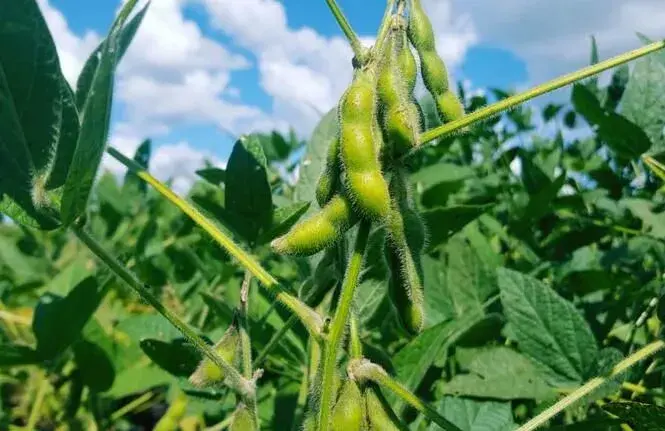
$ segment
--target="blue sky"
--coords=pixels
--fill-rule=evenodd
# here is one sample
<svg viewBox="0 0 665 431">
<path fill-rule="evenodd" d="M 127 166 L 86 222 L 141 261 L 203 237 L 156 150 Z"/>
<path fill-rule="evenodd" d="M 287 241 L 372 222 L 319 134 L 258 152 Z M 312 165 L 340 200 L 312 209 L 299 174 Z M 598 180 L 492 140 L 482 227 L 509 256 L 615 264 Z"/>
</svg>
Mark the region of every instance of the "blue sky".
<svg viewBox="0 0 665 431">
<path fill-rule="evenodd" d="M 191 172 L 207 157 L 222 166 L 230 151 L 234 136 L 254 130 L 285 129 L 291 126 L 305 138 L 315 125 L 320 111 L 324 112 L 332 107 L 350 79 L 350 52 L 324 0 L 153 0 L 145 22 L 118 73 L 111 143 L 130 154 L 143 137 L 151 137 L 158 148 L 153 168 L 160 177 L 180 177 L 183 189 L 191 179 Z M 555 3 L 536 0 L 422 0 L 435 25 L 439 52 L 449 65 L 452 76 L 474 89 L 497 87 L 508 89 L 522 88 L 587 64 L 590 36 L 596 34 L 605 57 L 639 45 L 633 34 L 638 30 L 654 37 L 662 37 L 665 14 L 660 0 L 561 0 Z M 85 58 L 109 27 L 121 0 L 38 0 L 59 48 L 63 71 L 73 81 Z M 370 42 L 379 24 L 385 0 L 338 0 L 356 31 Z M 119 166 L 107 163 L 108 169 L 117 170 Z"/>
</svg>

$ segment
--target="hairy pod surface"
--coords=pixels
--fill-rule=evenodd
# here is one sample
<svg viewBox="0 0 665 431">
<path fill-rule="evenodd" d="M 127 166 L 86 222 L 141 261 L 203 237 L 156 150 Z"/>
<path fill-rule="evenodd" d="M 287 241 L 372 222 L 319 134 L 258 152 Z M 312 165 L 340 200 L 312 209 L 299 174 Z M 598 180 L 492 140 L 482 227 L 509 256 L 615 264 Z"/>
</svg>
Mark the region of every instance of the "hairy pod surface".
<svg viewBox="0 0 665 431">
<path fill-rule="evenodd" d="M 411 5 L 407 32 L 409 39 L 417 51 L 420 58 L 422 78 L 426 87 L 434 99 L 439 117 L 444 123 L 461 118 L 464 114 L 463 106 L 452 91 L 450 90 L 448 73 L 443 61 L 436 52 L 436 45 L 434 32 L 431 23 L 424 10 L 420 0 L 411 0 Z"/>
<path fill-rule="evenodd" d="M 308 256 L 315 254 L 331 246 L 343 236 L 345 232 L 357 222 L 358 218 L 354 212 L 351 203 L 343 194 L 337 194 L 316 214 L 292 227 L 290 231 L 273 241 L 271 245 L 276 252 L 284 254 Z"/>
<path fill-rule="evenodd" d="M 240 354 L 240 335 L 235 316 L 233 321 L 220 340 L 215 346 L 215 350 L 220 357 L 230 364 L 237 368 L 239 366 Z M 189 379 L 193 385 L 201 387 L 216 383 L 222 382 L 225 377 L 224 371 L 215 364 L 209 358 L 204 358 Z"/>
<path fill-rule="evenodd" d="M 344 383 L 341 389 L 339 397 L 333 409 L 331 419 L 331 429 L 334 431 L 361 431 L 363 427 L 364 416 L 363 399 L 361 392 L 355 381 L 348 379 Z"/>
<path fill-rule="evenodd" d="M 343 96 L 339 105 L 340 137 L 340 159 L 346 174 L 346 184 L 350 199 L 363 215 L 371 219 L 384 219 L 388 212 L 390 205 L 388 186 L 382 174 L 379 156 L 381 150 L 380 137 L 375 126 L 376 116 L 376 92 L 374 78 L 368 71 L 358 71 L 353 81 Z"/>
<path fill-rule="evenodd" d="M 368 385 L 364 392 L 364 398 L 368 427 L 369 431 L 404 431 L 408 429 L 399 419 L 392 410 L 376 386 L 372 385 Z"/>
<path fill-rule="evenodd" d="M 179 423 L 183 418 L 186 412 L 188 403 L 187 396 L 180 392 L 174 399 L 165 413 L 155 426 L 153 430 L 156 431 L 177 431 L 179 428 Z"/>
<path fill-rule="evenodd" d="M 317 182 L 315 193 L 317 202 L 321 208 L 325 206 L 337 191 L 340 180 L 339 140 L 337 137 L 328 148 L 325 164 L 324 168 Z"/>
<path fill-rule="evenodd" d="M 258 431 L 259 428 L 254 415 L 245 404 L 240 404 L 236 409 L 234 413 L 232 422 L 229 428 L 230 431 Z"/>
<path fill-rule="evenodd" d="M 406 178 L 400 171 L 396 171 L 390 183 L 391 196 L 393 200 L 393 204 L 387 225 L 388 237 L 385 248 L 386 256 L 391 272 L 391 277 L 389 285 L 389 294 L 400 321 L 405 330 L 414 336 L 421 332 L 425 324 L 423 281 L 421 256 L 426 240 L 426 234 L 424 225 L 417 212 L 411 205 Z"/>
<path fill-rule="evenodd" d="M 419 145 L 419 137 L 421 126 L 421 120 L 420 111 L 416 100 L 413 95 L 416 74 L 415 65 L 415 60 L 409 48 L 404 26 L 400 21 L 395 20 L 387 41 L 380 66 L 379 78 L 377 84 L 380 107 L 379 115 L 385 138 L 390 144 L 394 156 L 398 157 Z"/>
</svg>

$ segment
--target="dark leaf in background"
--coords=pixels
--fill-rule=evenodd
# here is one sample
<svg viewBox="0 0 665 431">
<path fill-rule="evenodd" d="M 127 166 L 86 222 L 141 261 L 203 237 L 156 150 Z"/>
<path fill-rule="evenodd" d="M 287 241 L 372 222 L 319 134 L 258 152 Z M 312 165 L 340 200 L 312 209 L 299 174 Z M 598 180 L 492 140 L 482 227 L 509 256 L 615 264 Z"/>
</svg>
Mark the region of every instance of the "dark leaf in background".
<svg viewBox="0 0 665 431">
<path fill-rule="evenodd" d="M 113 384 L 115 376 L 115 372 L 113 364 L 104 350 L 95 343 L 85 340 L 80 340 L 73 345 L 74 357 L 83 383 L 93 391 L 100 392 L 110 389 Z"/>
<path fill-rule="evenodd" d="M 145 339 L 140 342 L 141 349 L 157 365 L 174 376 L 187 377 L 193 373 L 201 359 L 200 354 L 195 350 L 193 346 L 183 339 L 176 339 L 169 342 L 165 342 L 153 339 Z"/>
<path fill-rule="evenodd" d="M 225 185 L 225 209 L 234 216 L 238 223 L 236 227 L 241 235 L 248 241 L 253 243 L 261 232 L 269 226 L 272 215 L 272 197 L 270 185 L 267 176 L 267 161 L 258 138 L 254 134 L 239 139 L 234 146 L 227 165 Z"/>
<path fill-rule="evenodd" d="M 135 153 L 133 159 L 138 165 L 142 166 L 145 170 L 149 170 L 149 163 L 152 151 L 152 147 L 151 140 L 147 139 L 140 144 Z M 139 191 L 140 193 L 145 194 L 147 190 L 147 183 L 142 180 L 132 171 L 128 170 L 124 177 L 123 188 L 125 190 L 130 190 L 134 189 Z"/>
<path fill-rule="evenodd" d="M 219 168 L 208 168 L 202 169 L 196 171 L 197 176 L 198 175 L 210 183 L 214 185 L 220 185 L 224 183 L 226 178 L 226 170 Z"/>
<path fill-rule="evenodd" d="M 662 431 L 665 423 L 665 408 L 660 406 L 634 402 L 614 402 L 603 405 L 602 409 L 616 416 L 617 416 L 625 423 L 631 426 L 634 430 L 645 431 Z"/>
<path fill-rule="evenodd" d="M 421 213 L 427 227 L 428 237 L 429 249 L 433 249 L 446 242 L 449 238 L 468 224 L 490 209 L 493 205 L 457 205 L 459 206 L 441 207 L 428 210 Z"/>
<path fill-rule="evenodd" d="M 94 277 L 87 277 L 73 288 L 65 298 L 48 293 L 42 296 L 35 310 L 32 328 L 37 340 L 37 351 L 42 359 L 52 359 L 62 352 L 80 337 L 81 331 L 88 320 L 94 313 L 101 301 L 105 292 L 106 284 L 100 286 Z"/>
<path fill-rule="evenodd" d="M 0 341 L 0 367 L 9 367 L 33 364 L 39 362 L 40 358 L 36 351 L 27 346 L 5 343 Z"/>
</svg>

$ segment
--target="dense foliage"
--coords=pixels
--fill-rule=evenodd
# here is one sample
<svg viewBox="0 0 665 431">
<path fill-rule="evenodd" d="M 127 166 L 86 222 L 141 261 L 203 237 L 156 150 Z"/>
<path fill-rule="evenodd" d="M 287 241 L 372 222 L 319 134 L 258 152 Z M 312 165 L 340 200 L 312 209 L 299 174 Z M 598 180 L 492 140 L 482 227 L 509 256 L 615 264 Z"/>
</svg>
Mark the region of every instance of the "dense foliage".
<svg viewBox="0 0 665 431">
<path fill-rule="evenodd" d="M 389 271 L 384 254 L 385 231 L 381 223 L 372 227 L 354 309 L 364 354 L 463 431 L 514 429 L 596 376 L 608 375 L 617 363 L 661 337 L 664 302 L 659 303 L 665 269 L 665 209 L 658 160 L 665 147 L 665 55 L 656 53 L 615 70 L 607 86 L 594 79 L 573 86 L 569 103 L 513 109 L 409 155 L 404 164 L 428 233 L 426 253 L 423 258 L 425 329 L 415 336 L 402 329 L 388 295 Z M 10 141 L 0 134 L 0 208 L 19 223 L 0 223 L 0 430 L 23 426 L 41 429 L 150 429 L 160 420 L 161 429 L 224 428 L 237 407 L 237 396 L 225 386 L 199 387 L 189 380 L 203 357 L 171 324 L 138 298 L 67 229 L 43 230 L 69 225 L 87 208 L 84 225 L 93 237 L 120 259 L 165 306 L 187 322 L 212 345 L 237 321 L 242 291 L 249 291 L 247 320 L 255 367 L 265 371 L 256 384 L 259 420 L 263 429 L 287 430 L 300 428 L 321 349 L 302 325 L 189 218 L 131 171 L 121 181 L 108 172 L 98 177 L 89 202 L 85 190 L 98 168 L 83 162 L 93 156 L 74 145 L 69 153 L 70 169 L 82 169 L 78 183 L 50 172 L 43 177 L 47 205 L 15 210 L 22 198 L 15 185 L 32 172 L 9 171 Z M 237 140 L 225 170 L 203 165 L 187 199 L 246 251 L 255 256 L 286 290 L 327 317 L 333 315 L 356 227 L 334 251 L 310 257 L 286 257 L 274 253 L 268 245 L 297 222 L 317 211 L 316 188 L 328 147 L 337 134 L 337 113 L 329 112 L 306 142 L 277 133 L 248 135 Z M 550 429 L 621 429 L 622 422 L 637 430 L 660 430 L 665 422 L 665 368 L 658 354 L 617 375 L 550 422 Z M 100 48 L 99 65 L 79 82 L 100 90 L 82 101 L 62 83 L 61 119 L 66 118 L 68 102 L 90 117 L 104 111 L 97 123 L 74 131 L 102 153 L 108 125 L 102 92 L 112 90 L 114 59 L 104 74 L 104 59 L 117 43 L 123 53 L 141 16 L 122 26 Z M 0 106 L 12 95 L 11 78 L 19 69 L 11 60 L 10 34 L 0 25 Z M 382 391 L 393 410 L 412 429 L 439 429 L 424 416 L 389 391 Z M 510 94 L 490 88 L 485 95 L 466 95 L 459 89 L 468 113 Z M 427 130 L 439 125 L 434 101 L 423 98 Z M 133 158 L 149 171 L 151 143 L 146 140 Z M 37 131 L 47 129 L 36 108 L 29 119 Z M 29 10 L 34 1 L 16 1 Z M 48 31 L 37 21 L 34 33 Z M 40 100 L 26 100 L 26 106 L 39 106 Z"/>
</svg>

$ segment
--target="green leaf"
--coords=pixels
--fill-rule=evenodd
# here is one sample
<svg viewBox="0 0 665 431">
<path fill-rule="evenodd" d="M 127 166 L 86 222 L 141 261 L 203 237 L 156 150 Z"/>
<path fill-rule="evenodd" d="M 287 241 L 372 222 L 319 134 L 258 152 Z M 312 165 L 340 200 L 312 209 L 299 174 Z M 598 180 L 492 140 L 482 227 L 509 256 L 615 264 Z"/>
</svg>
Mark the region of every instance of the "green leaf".
<svg viewBox="0 0 665 431">
<path fill-rule="evenodd" d="M 665 408 L 651 404 L 638 403 L 634 402 L 617 402 L 605 404 L 602 409 L 613 415 L 617 416 L 623 421 L 629 425 L 635 430 L 644 431 L 662 431 L 665 423 Z"/>
<path fill-rule="evenodd" d="M 592 94 L 588 88 L 582 85 L 575 85 L 573 91 L 573 102 L 576 108 L 585 118 L 589 124 L 596 127 L 598 136 L 602 140 L 618 155 L 627 159 L 637 158 L 651 148 L 652 143 L 648 135 L 636 124 L 625 117 L 616 113 L 604 110 L 596 96 Z"/>
<path fill-rule="evenodd" d="M 622 352 L 615 348 L 611 347 L 607 347 L 600 350 L 594 359 L 592 366 L 585 372 L 585 380 L 601 376 L 607 376 L 611 374 L 614 368 L 620 361 L 624 359 Z M 616 394 L 621 390 L 621 385 L 626 376 L 625 372 L 614 377 L 590 394 L 584 397 L 584 402 L 589 403 Z"/>
<path fill-rule="evenodd" d="M 357 303 L 355 312 L 359 319 L 361 325 L 365 325 L 374 315 L 377 311 L 387 293 L 387 286 L 386 281 L 370 279 L 364 281 L 358 286 L 354 301 L 356 305 Z"/>
<path fill-rule="evenodd" d="M 482 319 L 483 315 L 479 313 L 469 313 L 456 320 L 443 322 L 425 330 L 397 353 L 392 360 L 397 380 L 411 391 L 415 391 L 429 369 L 440 357 L 445 355 L 449 347 L 471 327 Z M 405 407 L 403 401 L 388 393 L 388 397 L 396 412 L 400 412 Z"/>
<path fill-rule="evenodd" d="M 456 205 L 458 206 L 440 207 L 425 211 L 421 213 L 427 227 L 428 235 L 429 249 L 432 250 L 444 243 L 453 235 L 464 228 L 468 224 L 477 218 L 493 206 L 491 205 Z"/>
<path fill-rule="evenodd" d="M 506 400 L 519 399 L 534 399 L 538 401 L 550 399 L 557 394 L 549 387 L 535 367 L 526 357 L 506 347 L 500 346 L 487 348 L 471 349 L 457 349 L 457 355 L 461 367 L 467 370 L 469 374 L 458 374 L 449 382 L 441 385 L 444 393 L 452 395 Z"/>
<path fill-rule="evenodd" d="M 43 229 L 54 229 L 59 225 L 55 211 L 59 203 L 59 195 L 49 195 L 45 187 L 58 143 L 63 115 L 62 87 L 64 80 L 61 73 L 57 52 L 45 21 L 36 2 L 32 0 L 17 0 L 3 4 L 0 31 L 0 210 L 19 223 Z"/>
<path fill-rule="evenodd" d="M 105 284 L 100 286 L 94 277 L 88 277 L 81 281 L 65 298 L 49 293 L 42 296 L 35 309 L 32 328 L 37 340 L 37 349 L 42 359 L 52 359 L 63 351 L 79 338 L 81 331 L 100 303 L 105 292 Z"/>
<path fill-rule="evenodd" d="M 29 347 L 25 346 L 0 342 L 0 367 L 10 367 L 34 364 L 39 362 L 39 356 L 36 351 Z"/>
<path fill-rule="evenodd" d="M 173 381 L 173 377 L 163 370 L 154 365 L 136 364 L 136 365 L 119 371 L 111 388 L 105 392 L 106 396 L 118 399 L 134 394 L 138 394 L 155 387 L 169 384 Z"/>
<path fill-rule="evenodd" d="M 410 181 L 415 184 L 416 184 L 424 190 L 442 183 L 462 181 L 475 176 L 475 172 L 471 167 L 445 163 L 440 163 L 425 167 L 414 173 L 410 177 Z"/>
<path fill-rule="evenodd" d="M 165 342 L 153 339 L 145 339 L 140 342 L 141 350 L 157 365 L 164 370 L 175 376 L 184 377 L 190 376 L 195 370 L 201 359 L 199 353 L 185 339 L 176 339 L 170 342 Z"/>
<path fill-rule="evenodd" d="M 152 151 L 152 147 L 151 140 L 147 139 L 140 144 L 135 153 L 133 159 L 137 164 L 141 166 L 147 171 L 149 167 L 149 163 Z M 123 190 L 134 189 L 139 191 L 140 193 L 145 194 L 147 190 L 147 183 L 140 179 L 132 170 L 128 170 L 125 176 L 123 184 Z"/>
<path fill-rule="evenodd" d="M 63 77 L 61 81 L 62 109 L 62 118 L 60 126 L 60 134 L 46 186 L 48 190 L 57 189 L 64 185 L 73 157 L 76 147 L 80 130 L 80 124 L 79 113 L 75 103 L 75 96 L 73 91 Z"/>
<path fill-rule="evenodd" d="M 260 232 L 269 227 L 272 215 L 272 194 L 267 175 L 267 162 L 258 138 L 253 135 L 239 138 L 234 146 L 227 165 L 227 173 L 225 185 L 225 209 L 233 215 L 239 223 L 236 227 L 241 235 L 248 241 L 253 243 L 257 238 Z"/>
<path fill-rule="evenodd" d="M 574 305 L 560 296 L 552 289 L 536 279 L 512 270 L 499 268 L 497 272 L 502 301 L 507 319 L 516 338 L 519 349 L 537 365 L 546 376 L 549 383 L 555 385 L 576 385 L 583 382 L 585 374 L 595 359 L 598 351 L 597 343 L 589 326 Z"/>
<path fill-rule="evenodd" d="M 429 324 L 435 324 L 445 320 L 458 318 L 470 312 L 484 313 L 484 302 L 498 290 L 494 271 L 482 261 L 475 250 L 460 236 L 454 236 L 447 244 L 439 261 L 425 255 L 423 261 L 426 302 L 425 303 L 427 320 Z"/>
<path fill-rule="evenodd" d="M 291 150 L 291 146 L 281 134 L 274 131 L 269 134 L 258 134 L 257 136 L 268 161 L 273 162 L 286 160 L 290 154 Z"/>
<path fill-rule="evenodd" d="M 335 107 L 328 112 L 321 120 L 314 130 L 312 135 L 305 147 L 305 152 L 299 165 L 298 180 L 295 186 L 294 195 L 294 201 L 311 202 L 315 201 L 315 195 L 316 185 L 324 167 L 328 148 L 333 141 L 337 138 L 339 127 L 338 123 L 337 108 Z M 309 212 L 313 212 L 317 206 L 311 206 Z"/>
<path fill-rule="evenodd" d="M 76 147 L 64 187 L 61 210 L 63 224 L 69 225 L 84 213 L 94 181 L 106 147 L 110 121 L 115 72 L 121 56 L 131 41 L 136 29 L 129 25 L 125 26 L 124 21 L 135 6 L 137 1 L 129 1 L 125 5 L 116 20 L 109 35 L 102 44 L 98 51 L 94 52 L 86 64 L 77 84 L 77 100 L 81 114 L 81 127 Z M 139 24 L 145 9 L 137 16 Z"/>
<path fill-rule="evenodd" d="M 653 143 L 652 151 L 660 151 L 665 150 L 665 63 L 661 62 L 657 55 L 649 55 L 636 61 L 621 101 L 621 110 L 623 115 L 644 130 Z"/>
<path fill-rule="evenodd" d="M 490 401 L 484 402 L 467 399 L 450 397 L 445 397 L 438 405 L 437 409 L 439 413 L 463 431 L 506 431 L 518 428 L 513 419 L 512 410 L 510 403 L 496 402 Z M 428 429 L 432 431 L 440 429 L 432 423 Z"/>
<path fill-rule="evenodd" d="M 104 350 L 95 343 L 85 340 L 80 340 L 73 345 L 73 349 L 76 363 L 83 383 L 93 391 L 100 392 L 107 390 L 112 387 L 115 377 L 115 370 L 111 361 Z"/>
<path fill-rule="evenodd" d="M 219 168 L 208 168 L 204 169 L 198 170 L 195 173 L 205 180 L 214 185 L 220 185 L 225 182 L 226 176 L 226 170 Z"/>
</svg>

